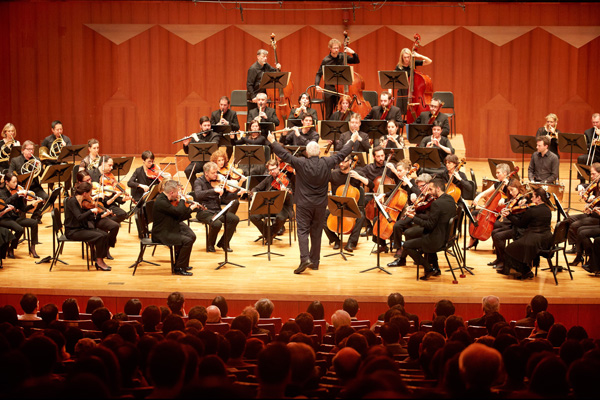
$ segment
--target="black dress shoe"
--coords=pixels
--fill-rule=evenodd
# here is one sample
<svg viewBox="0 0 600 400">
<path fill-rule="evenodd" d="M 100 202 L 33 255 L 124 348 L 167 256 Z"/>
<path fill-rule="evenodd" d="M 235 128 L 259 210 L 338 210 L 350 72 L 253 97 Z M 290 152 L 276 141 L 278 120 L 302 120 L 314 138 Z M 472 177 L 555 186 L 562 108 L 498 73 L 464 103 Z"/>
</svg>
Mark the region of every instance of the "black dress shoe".
<svg viewBox="0 0 600 400">
<path fill-rule="evenodd" d="M 493 261 L 488 263 L 487 265 L 490 266 L 496 266 L 500 261 L 497 259 L 496 259 Z"/>
<path fill-rule="evenodd" d="M 421 280 L 427 280 L 432 276 L 434 275 L 435 271 L 436 270 L 428 270 L 430 271 L 426 271 L 424 275 L 419 278 Z"/>
<path fill-rule="evenodd" d="M 398 258 L 394 260 L 394 261 L 387 264 L 388 267 L 394 267 L 405 266 L 406 264 L 406 259 L 400 258 Z"/>
<path fill-rule="evenodd" d="M 109 271 L 111 271 L 112 268 L 109 266 L 101 266 L 97 263 L 95 263 L 95 266 L 96 270 Z"/>
<path fill-rule="evenodd" d="M 569 250 L 565 250 L 565 253 L 568 254 L 576 254 L 577 252 L 576 246 L 574 245 L 573 244 Z"/>
<path fill-rule="evenodd" d="M 10 246 L 7 250 L 7 258 L 9 258 L 14 259 L 15 257 L 14 253 L 14 249 L 11 247 Z"/>
<path fill-rule="evenodd" d="M 582 256 L 577 256 L 572 262 L 567 265 L 572 266 L 576 266 L 581 263 L 583 263 L 584 260 Z"/>
<path fill-rule="evenodd" d="M 517 280 L 523 280 L 530 279 L 534 278 L 534 273 L 531 271 L 529 271 L 526 273 L 516 277 Z"/>
<path fill-rule="evenodd" d="M 286 230 L 285 226 L 283 226 L 277 231 L 276 235 L 279 236 L 284 234 L 285 232 L 285 228 Z"/>
<path fill-rule="evenodd" d="M 214 252 L 212 253 L 216 252 L 215 247 L 213 246 L 207 246 L 207 247 L 206 251 L 209 252 Z"/>
<path fill-rule="evenodd" d="M 225 251 L 228 252 L 233 252 L 233 251 L 230 247 L 226 247 L 226 248 L 222 246 L 217 246 L 219 247 Z"/>
<path fill-rule="evenodd" d="M 319 269 L 319 265 L 317 264 L 311 264 L 308 268 L 312 270 L 317 270 Z"/>
<path fill-rule="evenodd" d="M 344 250 L 346 250 L 348 252 L 352 253 L 355 248 L 355 245 L 351 243 L 347 243 L 345 247 L 344 246 Z"/>
<path fill-rule="evenodd" d="M 339 250 L 341 246 L 339 241 L 338 241 L 334 242 L 334 244 L 333 249 L 335 250 Z"/>
<path fill-rule="evenodd" d="M 497 273 L 509 276 L 509 270 L 503 266 L 499 266 L 496 270 Z"/>
<path fill-rule="evenodd" d="M 173 274 L 178 275 L 187 276 L 191 276 L 194 274 L 181 269 L 177 269 L 173 271 Z"/>
<path fill-rule="evenodd" d="M 380 253 L 385 252 L 383 253 L 388 253 L 389 249 L 387 246 L 379 245 L 378 245 L 376 249 L 371 252 L 374 253 Z"/>
<path fill-rule="evenodd" d="M 586 272 L 591 273 L 592 273 L 596 272 L 592 270 L 589 265 L 585 264 L 583 265 L 582 266 L 582 270 L 583 268 Z"/>
<path fill-rule="evenodd" d="M 435 269 L 432 275 L 433 276 L 440 276 L 441 274 L 441 270 L 439 269 Z"/>
<path fill-rule="evenodd" d="M 310 267 L 312 268 L 313 264 L 310 260 L 306 260 L 306 261 L 301 262 L 298 268 L 294 270 L 294 274 L 300 274 Z"/>
<path fill-rule="evenodd" d="M 361 237 L 367 237 L 372 235 L 372 228 L 370 228 L 360 234 Z"/>
<path fill-rule="evenodd" d="M 189 271 L 193 269 L 193 267 L 189 266 L 188 266 L 184 268 L 186 269 L 184 270 Z"/>
</svg>

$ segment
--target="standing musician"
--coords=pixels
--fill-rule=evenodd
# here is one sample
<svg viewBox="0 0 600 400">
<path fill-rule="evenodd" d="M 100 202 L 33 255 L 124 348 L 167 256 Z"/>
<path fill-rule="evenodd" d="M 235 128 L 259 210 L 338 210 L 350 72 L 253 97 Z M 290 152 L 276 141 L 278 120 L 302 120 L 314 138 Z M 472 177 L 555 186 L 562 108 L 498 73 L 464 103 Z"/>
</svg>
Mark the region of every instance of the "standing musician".
<svg viewBox="0 0 600 400">
<path fill-rule="evenodd" d="M 425 168 L 426 172 L 441 173 L 443 168 L 443 161 L 447 155 L 456 153 L 450 141 L 447 137 L 442 137 L 442 126 L 438 121 L 434 121 L 432 129 L 432 135 L 423 138 L 419 146 L 420 147 L 436 148 L 438 150 L 440 161 L 440 168 L 436 169 L 426 169 Z"/>
<path fill-rule="evenodd" d="M 247 74 L 247 97 L 248 113 L 257 107 L 256 104 L 258 100 L 258 93 L 266 93 L 266 89 L 259 89 L 262 77 L 265 72 L 276 72 L 282 67 L 279 63 L 274 67 L 268 64 L 267 61 L 268 51 L 260 48 L 257 52 L 257 61 L 249 67 Z M 277 123 L 276 126 L 280 124 Z"/>
<path fill-rule="evenodd" d="M 393 105 L 391 99 L 391 95 L 386 91 L 380 94 L 380 106 L 373 106 L 365 118 L 367 120 L 386 120 L 388 121 L 395 120 L 401 128 L 403 125 L 402 114 L 399 108 Z"/>
<path fill-rule="evenodd" d="M 600 143 L 596 142 L 596 139 L 600 139 L 600 113 L 594 113 L 591 119 L 592 127 L 584 131 L 584 134 L 586 138 L 588 153 L 578 156 L 577 161 L 578 164 L 585 164 L 590 165 L 596 162 L 600 162 L 600 149 L 595 145 Z M 579 177 L 582 184 L 586 182 L 581 175 Z"/>
<path fill-rule="evenodd" d="M 336 65 L 344 65 L 344 55 L 340 51 L 342 44 L 338 39 L 333 38 L 328 42 L 329 54 L 322 60 L 315 77 L 315 84 L 317 92 L 323 92 L 323 88 L 319 87 L 323 73 L 323 66 Z M 339 97 L 330 93 L 324 93 L 325 109 L 325 114 L 327 120 L 331 115 Z M 344 51 L 348 54 L 347 61 L 348 64 L 359 64 L 360 62 L 359 58 L 355 51 L 348 47 L 345 47 Z M 335 85 L 324 85 L 324 89 L 335 91 Z"/>
<path fill-rule="evenodd" d="M 420 124 L 434 124 L 436 121 L 442 128 L 441 136 L 448 137 L 450 130 L 450 126 L 448 118 L 445 114 L 441 112 L 442 103 L 439 99 L 433 98 L 430 104 L 430 111 L 423 111 L 416 119 L 415 123 Z M 435 115 L 435 118 L 432 117 Z"/>
<path fill-rule="evenodd" d="M 191 216 L 192 211 L 199 207 L 198 203 L 194 203 L 187 207 L 184 201 L 180 200 L 180 185 L 175 181 L 170 179 L 165 181 L 162 192 L 156 197 L 153 209 L 153 216 L 152 239 L 163 244 L 175 246 L 176 261 L 172 273 L 177 275 L 192 276 L 189 260 L 196 237 L 193 231 L 187 224 L 183 222 Z"/>
<path fill-rule="evenodd" d="M 219 232 L 226 218 L 226 229 L 223 234 L 217 245 L 217 246 L 228 252 L 234 251 L 230 247 L 230 242 L 240 218 L 229 210 L 218 219 L 212 222 L 212 217 L 221 211 L 221 196 L 226 192 L 218 177 L 218 167 L 216 163 L 209 161 L 203 166 L 204 175 L 197 179 L 194 185 L 195 200 L 201 203 L 207 209 L 198 211 L 197 219 L 200 221 L 209 225 L 209 233 L 207 243 L 207 252 L 215 252 L 215 243 Z"/>
<path fill-rule="evenodd" d="M 319 142 L 319 135 L 314 126 L 314 121 L 312 115 L 308 114 L 303 114 L 301 117 L 302 127 L 295 126 L 289 129 L 284 130 L 281 134 L 279 140 L 283 145 L 300 146 L 305 146 L 311 142 Z"/>
<path fill-rule="evenodd" d="M 349 252 L 353 252 L 357 245 L 360 236 L 360 232 L 364 224 L 365 218 L 364 207 L 365 201 L 364 191 L 360 185 L 368 185 L 369 180 L 365 177 L 361 176 L 356 170 L 350 170 L 352 162 L 352 156 L 349 156 L 339 163 L 339 169 L 334 169 L 331 173 L 330 181 L 332 194 L 336 194 L 339 187 L 343 189 L 349 174 L 350 178 L 349 184 L 359 190 L 360 196 L 358 203 L 361 216 L 356 219 L 354 227 L 351 232 L 344 249 Z M 326 225 L 324 229 L 330 243 L 334 243 L 334 249 L 339 249 L 341 245 L 340 239 L 338 233 L 331 231 Z M 326 216 L 329 217 L 329 209 Z"/>
<path fill-rule="evenodd" d="M 110 211 L 103 211 L 97 207 L 91 197 L 92 185 L 87 182 L 81 182 L 76 185 L 75 190 L 75 195 L 68 198 L 65 202 L 64 208 L 65 216 L 65 235 L 68 239 L 84 241 L 89 243 L 94 246 L 95 250 L 96 260 L 95 266 L 97 270 L 110 271 L 111 267 L 107 265 L 104 261 L 108 251 L 108 234 L 104 231 L 96 228 L 94 224 L 101 219 L 109 216 Z"/>
<path fill-rule="evenodd" d="M 311 107 L 311 99 L 308 93 L 305 92 L 300 95 L 298 99 L 299 105 L 297 108 L 291 110 L 290 114 L 288 119 L 292 119 L 301 118 L 301 114 L 310 114 L 313 118 L 314 123 L 316 124 L 318 120 L 318 115 L 316 110 Z"/>
<path fill-rule="evenodd" d="M 272 122 L 277 127 L 280 123 L 275 109 L 267 106 L 268 97 L 266 93 L 258 93 L 256 96 L 256 101 L 257 107 L 252 109 L 248 113 L 248 121 L 255 120 L 259 122 Z"/>
<path fill-rule="evenodd" d="M 404 140 L 403 136 L 398 134 L 398 130 L 402 125 L 394 120 L 390 120 L 387 124 L 387 130 L 388 134 L 380 139 L 379 145 L 384 148 L 389 148 L 402 149 L 405 147 Z"/>
<path fill-rule="evenodd" d="M 266 214 L 252 215 L 249 217 L 251 222 L 256 226 L 266 242 L 273 244 L 273 239 L 285 224 L 286 220 L 293 215 L 293 183 L 286 178 L 285 174 L 280 171 L 278 162 L 273 159 L 266 162 L 266 167 L 269 175 L 251 190 L 252 194 L 259 192 L 276 190 L 285 191 L 286 195 L 282 210 L 277 214 L 275 223 L 270 229 L 270 238 L 267 234 L 267 228 L 263 220 L 268 216 Z"/>
<path fill-rule="evenodd" d="M 60 120 L 56 120 L 51 123 L 51 128 L 52 134 L 46 137 L 41 143 L 40 147 L 46 147 L 50 151 L 54 142 L 59 139 L 62 139 L 63 143 L 60 147 L 69 146 L 73 145 L 70 138 L 63 134 L 63 126 Z M 60 162 L 56 159 L 49 159 L 42 161 L 46 165 L 50 165 L 57 164 Z"/>
<path fill-rule="evenodd" d="M 461 190 L 461 197 L 468 200 L 474 197 L 476 189 L 474 182 L 469 180 L 464 172 L 456 169 L 460 163 L 458 157 L 454 154 L 449 154 L 444 158 L 445 169 L 441 176 L 441 177 L 447 184 L 453 176 L 452 182 L 457 188 Z"/>
<path fill-rule="evenodd" d="M 243 136 L 233 142 L 235 146 L 244 145 L 259 145 L 264 147 L 265 151 L 265 158 L 270 157 L 270 149 L 266 137 L 261 134 L 260 125 L 258 121 L 254 120 L 250 124 L 250 131 L 245 133 Z M 250 164 L 250 170 L 248 170 L 248 165 L 241 162 L 239 166 L 246 176 L 255 175 L 261 175 L 265 172 L 264 165 L 260 164 Z M 235 139 L 235 135 L 231 135 L 231 139 Z"/>
<path fill-rule="evenodd" d="M 349 121 L 353 113 L 350 109 L 350 104 L 352 100 L 350 96 L 346 95 L 342 95 L 339 100 L 336 107 L 336 111 L 329 117 L 330 120 L 339 121 Z"/>
<path fill-rule="evenodd" d="M 505 250 L 505 263 L 503 268 L 499 268 L 495 271 L 508 276 L 511 268 L 515 270 L 519 273 L 516 279 L 531 279 L 534 275 L 531 269 L 531 261 L 539 263 L 539 251 L 549 248 L 552 242 L 551 220 L 552 218 L 551 206 L 548 194 L 541 187 L 533 191 L 531 199 L 533 205 L 528 208 L 525 212 L 518 214 L 511 214 L 507 208 L 503 209 L 501 214 L 510 220 L 516 228 L 522 228 L 523 232 L 522 236 L 510 243 Z"/>
<path fill-rule="evenodd" d="M 268 137 L 274 152 L 285 162 L 290 164 L 296 170 L 296 192 L 294 198 L 297 206 L 296 211 L 297 226 L 301 263 L 294 273 L 299 274 L 309 268 L 317 271 L 320 261 L 320 252 L 322 232 L 326 221 L 327 199 L 328 184 L 330 180 L 332 168 L 350 154 L 353 144 L 348 144 L 333 156 L 319 158 L 320 150 L 317 142 L 311 142 L 305 147 L 308 158 L 300 157 L 295 157 L 279 144 L 275 142 L 275 138 L 271 132 Z M 362 140 L 356 133 L 351 141 Z M 309 249 L 309 234 L 311 244 Z"/>
<path fill-rule="evenodd" d="M 93 169 L 97 169 L 99 165 L 100 160 L 99 149 L 99 141 L 93 138 L 88 141 L 88 155 L 85 156 L 80 163 L 79 170 Z"/>
<path fill-rule="evenodd" d="M 411 49 L 407 48 L 403 48 L 400 53 L 398 63 L 395 68 L 395 71 L 405 71 L 408 77 L 410 77 L 411 71 Z M 400 108 L 402 115 L 406 115 L 407 111 L 408 99 L 408 89 L 398 89 L 397 94 L 397 98 L 396 105 Z M 421 66 L 428 65 L 432 63 L 431 59 L 425 56 L 420 54 L 415 51 L 413 55 L 415 58 L 415 68 Z"/>
<path fill-rule="evenodd" d="M 560 132 L 557 128 L 558 118 L 556 114 L 550 113 L 545 118 L 545 125 L 539 128 L 536 133 L 536 137 L 547 136 L 550 140 L 549 150 L 560 158 L 558 150 L 558 135 Z"/>
<path fill-rule="evenodd" d="M 368 153 L 371 147 L 368 134 L 359 130 L 361 125 L 361 115 L 357 113 L 352 113 L 351 118 L 349 122 L 349 131 L 342 133 L 334 145 L 335 151 L 340 151 L 344 146 L 344 145 L 350 141 L 352 136 L 357 132 L 361 139 L 362 140 L 354 142 L 352 150 L 354 152 L 364 152 Z"/>
<path fill-rule="evenodd" d="M 12 146 L 21 146 L 20 142 L 16 138 L 17 133 L 16 128 L 12 123 L 8 123 L 3 127 L 1 135 L 3 137 L 0 141 L 0 158 L 2 159 L 0 162 L 0 172 L 9 169 L 9 159 L 12 148 Z"/>
<path fill-rule="evenodd" d="M 13 173 L 8 172 L 5 176 L 5 187 L 0 189 L 0 198 L 3 202 L 4 207 L 7 211 L 0 216 L 0 226 L 10 229 L 14 232 L 15 238 L 11 243 L 8 249 L 8 258 L 14 258 L 14 249 L 16 249 L 19 239 L 24 233 L 24 227 L 28 227 L 31 229 L 30 246 L 30 255 L 34 258 L 39 258 L 35 248 L 38 241 L 38 222 L 37 220 L 26 217 L 25 212 L 36 207 L 36 206 L 44 201 L 41 198 L 28 196 L 28 192 L 18 185 L 17 176 Z"/>
<path fill-rule="evenodd" d="M 442 179 L 437 178 L 431 181 L 429 188 L 429 192 L 434 196 L 435 200 L 431 203 L 430 210 L 427 214 L 422 215 L 416 215 L 415 211 L 406 212 L 408 217 L 412 217 L 415 224 L 424 227 L 423 237 L 407 240 L 404 244 L 404 249 L 409 256 L 413 259 L 416 264 L 424 266 L 425 274 L 419 278 L 422 280 L 427 280 L 432 276 L 437 276 L 441 274 L 438 263 L 437 253 L 445 244 L 449 227 L 448 224 L 450 219 L 456 215 L 456 205 L 453 198 L 449 195 L 444 193 L 445 185 Z"/>
<path fill-rule="evenodd" d="M 228 182 L 241 187 L 247 179 L 246 176 L 242 175 L 242 171 L 233 166 L 230 171 L 227 154 L 223 150 L 218 150 L 211 155 L 210 161 L 216 163 L 218 170 L 218 176 L 219 180 L 224 181 L 229 173 Z M 239 195 L 244 193 L 245 191 L 231 186 L 227 186 L 226 191 L 221 198 L 221 204 L 227 204 L 234 199 L 235 203 L 231 206 L 230 211 L 234 214 L 236 214 L 239 207 Z"/>
<path fill-rule="evenodd" d="M 200 134 L 192 134 L 193 137 L 183 141 L 183 147 L 185 154 L 189 154 L 189 145 L 197 143 L 219 143 L 220 136 L 212 131 L 210 119 L 206 116 L 202 116 L 199 121 L 201 130 Z M 202 169 L 205 162 L 201 161 L 192 161 L 185 169 L 185 174 L 189 179 L 192 186 L 197 178 L 197 173 L 201 172 Z"/>
<path fill-rule="evenodd" d="M 212 112 L 210 119 L 211 125 L 227 125 L 231 126 L 231 130 L 235 132 L 239 130 L 240 128 L 236 111 L 232 110 L 230 107 L 230 99 L 226 96 L 222 96 L 219 101 L 219 109 Z"/>
<path fill-rule="evenodd" d="M 548 183 L 552 184 L 556 183 L 559 177 L 559 160 L 557 155 L 549 151 L 550 139 L 546 136 L 538 136 L 536 139 L 536 144 L 537 152 L 533 153 L 531 159 L 528 170 L 528 177 L 529 181 L 534 182 Z"/>
<path fill-rule="evenodd" d="M 12 172 L 18 175 L 24 173 L 23 168 L 24 165 L 29 162 L 28 165 L 37 164 L 41 169 L 41 162 L 33 156 L 34 150 L 34 143 L 29 140 L 25 140 L 21 149 L 21 155 L 10 160 L 9 172 Z M 43 189 L 40 183 L 38 175 L 32 179 L 29 190 L 33 191 L 37 197 L 41 197 L 44 201 L 48 199 L 48 194 Z M 40 202 L 35 209 L 31 217 L 33 219 L 41 221 L 41 209 L 44 205 Z"/>
</svg>

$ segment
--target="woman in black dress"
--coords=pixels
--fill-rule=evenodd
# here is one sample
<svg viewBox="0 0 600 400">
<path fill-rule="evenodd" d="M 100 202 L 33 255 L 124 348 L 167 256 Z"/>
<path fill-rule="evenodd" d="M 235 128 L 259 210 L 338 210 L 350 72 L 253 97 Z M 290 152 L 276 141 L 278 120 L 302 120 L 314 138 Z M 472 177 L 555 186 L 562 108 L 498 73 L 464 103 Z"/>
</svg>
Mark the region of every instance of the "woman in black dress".
<svg viewBox="0 0 600 400">
<path fill-rule="evenodd" d="M 265 159 L 270 159 L 269 144 L 265 136 L 261 134 L 260 124 L 256 121 L 252 121 L 250 125 L 250 131 L 238 140 L 234 141 L 235 146 L 244 145 L 259 145 L 264 147 L 265 151 Z M 238 165 L 238 166 L 246 176 L 255 175 L 263 175 L 266 171 L 264 164 L 251 164 L 249 170 L 247 160 L 245 165 L 243 159 Z M 235 139 L 235 135 L 231 135 L 231 139 Z"/>
<path fill-rule="evenodd" d="M 350 109 L 351 100 L 351 96 L 345 95 L 340 98 L 337 104 L 336 111 L 331 115 L 330 120 L 341 121 L 349 121 L 353 113 Z"/>
<path fill-rule="evenodd" d="M 555 154 L 560 158 L 558 150 L 558 134 L 561 132 L 557 129 L 558 119 L 557 114 L 549 113 L 545 118 L 546 122 L 544 126 L 539 128 L 536 133 L 535 137 L 547 136 L 550 140 L 549 150 Z"/>
<path fill-rule="evenodd" d="M 390 120 L 387 124 L 387 130 L 388 134 L 380 139 L 379 145 L 385 148 L 404 149 L 405 145 L 404 144 L 404 140 L 403 136 L 398 133 L 400 127 L 398 123 L 394 120 Z"/>
<path fill-rule="evenodd" d="M 411 69 L 410 61 L 411 59 L 411 49 L 407 48 L 403 48 L 400 53 L 398 63 L 394 71 L 405 71 L 410 79 Z M 408 89 L 398 89 L 397 93 L 397 97 L 396 106 L 401 109 L 402 115 L 406 115 L 407 110 L 408 98 Z M 418 66 L 430 65 L 433 61 L 429 58 L 414 51 L 415 63 L 415 71 Z"/>
</svg>

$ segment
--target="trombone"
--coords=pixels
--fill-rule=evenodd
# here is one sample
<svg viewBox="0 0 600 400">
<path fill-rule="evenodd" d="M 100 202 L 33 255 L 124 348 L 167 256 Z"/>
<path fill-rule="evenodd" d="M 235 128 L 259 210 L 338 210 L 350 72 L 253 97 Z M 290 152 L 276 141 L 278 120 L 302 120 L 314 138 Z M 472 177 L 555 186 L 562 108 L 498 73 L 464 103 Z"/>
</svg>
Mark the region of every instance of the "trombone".
<svg viewBox="0 0 600 400">
<path fill-rule="evenodd" d="M 596 146 L 600 145 L 600 135 L 598 127 L 595 127 L 592 136 L 590 147 L 587 158 L 586 165 L 590 165 L 590 161 L 592 163 L 595 158 Z"/>
</svg>

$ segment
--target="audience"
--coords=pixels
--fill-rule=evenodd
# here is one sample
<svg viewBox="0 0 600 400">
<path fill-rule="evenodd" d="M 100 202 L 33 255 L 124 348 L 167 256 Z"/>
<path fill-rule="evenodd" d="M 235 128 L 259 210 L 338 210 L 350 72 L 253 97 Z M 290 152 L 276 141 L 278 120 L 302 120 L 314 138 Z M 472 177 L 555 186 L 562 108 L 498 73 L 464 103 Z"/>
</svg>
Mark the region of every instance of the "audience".
<svg viewBox="0 0 600 400">
<path fill-rule="evenodd" d="M 20 305 L 22 310 L 23 310 L 24 314 L 18 316 L 19 320 L 41 320 L 41 318 L 37 316 L 39 306 L 39 302 L 36 296 L 32 293 L 28 293 L 23 295 L 20 301 Z"/>
<path fill-rule="evenodd" d="M 351 324 L 351 317 L 346 311 L 342 310 L 336 310 L 332 316 L 331 319 L 331 323 L 335 331 L 336 330 L 342 326 L 350 326 Z"/>
<path fill-rule="evenodd" d="M 516 326 L 534 327 L 536 319 L 537 314 L 543 311 L 546 311 L 548 307 L 548 302 L 546 298 L 541 295 L 535 295 L 532 299 L 526 308 L 526 317 L 522 319 L 516 321 Z"/>
<path fill-rule="evenodd" d="M 216 296 L 213 300 L 211 304 L 211 305 L 216 306 L 219 308 L 221 318 L 226 317 L 227 317 L 228 311 L 228 306 L 226 300 L 223 296 Z"/>
<path fill-rule="evenodd" d="M 478 318 L 472 319 L 467 322 L 467 325 L 480 326 L 486 326 L 486 318 L 495 313 L 499 313 L 500 303 L 500 299 L 496 296 L 491 295 L 483 298 L 482 301 L 483 316 Z"/>
<path fill-rule="evenodd" d="M 136 315 L 134 316 L 140 315 L 141 312 L 143 307 L 141 301 L 138 299 L 129 299 L 124 306 L 124 313 L 127 315 Z"/>
<path fill-rule="evenodd" d="M 78 303 L 76 299 L 72 298 L 68 298 L 62 303 L 63 320 L 72 321 L 80 320 L 80 311 Z"/>
<path fill-rule="evenodd" d="M 359 310 L 359 306 L 357 301 L 352 298 L 348 298 L 344 300 L 342 309 L 347 312 L 350 316 L 352 321 L 353 320 L 357 320 L 356 316 Z"/>
<path fill-rule="evenodd" d="M 272 314 L 274 310 L 274 305 L 272 301 L 266 298 L 264 298 L 257 301 L 254 306 L 258 312 L 260 318 L 271 318 Z"/>
<path fill-rule="evenodd" d="M 182 293 L 177 291 L 170 294 L 167 299 L 167 306 L 172 314 L 175 314 L 181 316 L 186 316 L 184 308 L 185 299 Z"/>
<path fill-rule="evenodd" d="M 86 307 L 86 314 L 92 314 L 95 309 L 99 308 L 104 306 L 103 300 L 99 297 L 94 296 L 89 298 Z"/>
<path fill-rule="evenodd" d="M 215 305 L 211 305 L 206 309 L 207 311 L 207 316 L 206 323 L 220 323 L 221 321 L 221 313 L 220 309 L 216 306 Z"/>
</svg>

